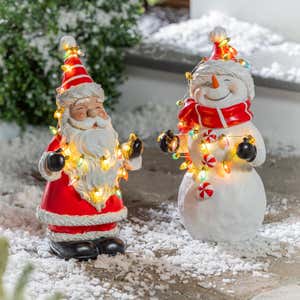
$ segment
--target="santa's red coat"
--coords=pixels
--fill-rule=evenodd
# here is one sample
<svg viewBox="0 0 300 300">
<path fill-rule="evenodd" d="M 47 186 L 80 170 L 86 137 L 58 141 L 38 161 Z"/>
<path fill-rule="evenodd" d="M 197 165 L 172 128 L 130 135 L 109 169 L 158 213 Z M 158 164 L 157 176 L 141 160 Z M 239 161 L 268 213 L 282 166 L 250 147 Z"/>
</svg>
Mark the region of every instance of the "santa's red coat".
<svg viewBox="0 0 300 300">
<path fill-rule="evenodd" d="M 103 209 L 99 211 L 93 206 L 79 195 L 72 185 L 69 185 L 69 176 L 62 171 L 60 178 L 56 180 L 47 183 L 41 204 L 37 211 L 38 218 L 43 222 L 48 224 L 50 239 L 57 241 L 67 241 L 93 239 L 110 236 L 115 236 L 117 233 L 117 226 L 116 222 L 126 218 L 127 214 L 127 210 L 120 198 L 115 195 L 108 198 Z M 48 146 L 46 152 L 55 151 L 60 148 L 61 136 L 56 136 Z"/>
</svg>

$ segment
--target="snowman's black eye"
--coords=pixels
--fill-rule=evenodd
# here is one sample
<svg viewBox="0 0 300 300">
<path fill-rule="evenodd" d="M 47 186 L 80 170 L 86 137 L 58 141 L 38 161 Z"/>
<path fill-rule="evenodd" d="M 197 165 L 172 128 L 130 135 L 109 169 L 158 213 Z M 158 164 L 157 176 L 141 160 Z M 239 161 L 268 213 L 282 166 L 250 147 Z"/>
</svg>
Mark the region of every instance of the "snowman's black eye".
<svg viewBox="0 0 300 300">
<path fill-rule="evenodd" d="M 230 82 L 230 79 L 224 79 L 225 82 Z"/>
</svg>

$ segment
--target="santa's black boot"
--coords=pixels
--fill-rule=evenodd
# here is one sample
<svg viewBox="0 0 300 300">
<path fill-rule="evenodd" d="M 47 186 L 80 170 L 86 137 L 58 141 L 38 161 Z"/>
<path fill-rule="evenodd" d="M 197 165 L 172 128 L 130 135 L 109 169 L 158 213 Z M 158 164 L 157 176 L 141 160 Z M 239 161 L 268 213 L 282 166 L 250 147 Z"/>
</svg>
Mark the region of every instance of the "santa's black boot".
<svg viewBox="0 0 300 300">
<path fill-rule="evenodd" d="M 59 257 L 68 260 L 72 258 L 77 259 L 82 261 L 83 260 L 96 259 L 99 253 L 97 248 L 95 244 L 91 241 L 80 241 L 62 242 L 58 242 L 50 241 L 50 248 L 53 253 Z"/>
<path fill-rule="evenodd" d="M 101 254 L 108 254 L 106 255 L 114 256 L 120 253 L 120 254 L 124 254 L 125 252 L 125 245 L 123 241 L 121 239 L 117 238 L 102 238 L 100 239 L 94 240 L 94 242 L 98 249 L 100 255 Z"/>
</svg>

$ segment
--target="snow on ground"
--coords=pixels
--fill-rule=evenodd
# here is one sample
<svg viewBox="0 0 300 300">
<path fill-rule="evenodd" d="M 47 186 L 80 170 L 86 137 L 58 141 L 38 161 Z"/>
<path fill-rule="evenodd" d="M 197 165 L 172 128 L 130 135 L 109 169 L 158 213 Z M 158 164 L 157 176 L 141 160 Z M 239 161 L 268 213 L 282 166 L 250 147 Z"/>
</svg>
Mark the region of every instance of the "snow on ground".
<svg viewBox="0 0 300 300">
<path fill-rule="evenodd" d="M 183 51 L 188 51 L 194 54 L 199 54 L 199 52 L 209 52 L 211 48 L 208 37 L 209 32 L 216 26 L 222 25 L 226 30 L 231 39 L 232 45 L 245 55 L 249 55 L 262 48 L 266 48 L 272 46 L 277 45 L 283 42 L 283 38 L 279 35 L 267 29 L 256 24 L 252 24 L 238 20 L 232 17 L 227 16 L 219 12 L 214 11 L 197 19 L 192 19 L 185 21 L 176 23 L 161 27 L 156 33 L 148 37 L 150 41 L 156 41 L 168 45 L 177 47 Z"/>
<path fill-rule="evenodd" d="M 291 247 L 300 246 L 299 232 L 300 228 L 300 222 L 290 224 L 286 222 L 279 224 L 270 224 L 263 227 L 257 238 L 252 241 L 230 245 L 225 243 L 217 244 L 193 241 L 181 225 L 178 219 L 177 210 L 173 205 L 165 205 L 161 210 L 151 210 L 147 212 L 149 219 L 145 220 L 135 217 L 122 224 L 121 237 L 128 242 L 128 253 L 125 257 L 121 256 L 113 258 L 102 256 L 94 262 L 87 263 L 67 262 L 56 258 L 48 253 L 47 240 L 43 237 L 31 234 L 20 226 L 19 229 L 5 229 L 9 224 L 5 223 L 5 228 L 0 228 L 0 234 L 8 238 L 11 246 L 9 265 L 4 280 L 7 287 L 11 289 L 24 266 L 28 263 L 34 264 L 35 270 L 27 290 L 28 299 L 42 299 L 55 291 L 61 292 L 70 299 L 103 299 L 109 296 L 115 299 L 135 299 L 147 295 L 154 296 L 156 291 L 167 289 L 170 285 L 178 280 L 182 282 L 192 278 L 201 284 L 206 281 L 206 276 L 217 276 L 223 273 L 235 275 L 239 272 L 252 272 L 254 276 L 259 275 L 266 271 L 268 266 L 265 262 L 261 262 L 261 258 L 269 256 L 281 257 Z M 106 277 L 93 276 L 91 271 L 93 267 L 108 273 Z M 13 228 L 18 214 L 9 218 Z M 288 246 L 282 246 L 280 242 L 288 243 Z"/>
<path fill-rule="evenodd" d="M 211 45 L 208 41 L 208 33 L 216 26 L 223 26 L 231 39 L 231 44 L 240 52 L 240 56 L 248 60 L 252 65 L 252 70 L 254 74 L 267 78 L 272 78 L 300 83 L 300 44 L 285 40 L 284 37 L 268 29 L 257 24 L 249 23 L 226 15 L 220 12 L 213 11 L 197 19 L 193 19 L 164 26 L 163 20 L 153 18 L 140 23 L 142 33 L 146 32 L 144 24 L 148 20 L 153 22 L 153 28 L 161 28 L 150 34 L 144 34 L 144 42 L 157 45 L 190 54 L 200 55 L 208 55 L 211 50 Z"/>
<path fill-rule="evenodd" d="M 168 25 L 174 23 L 187 20 L 189 16 L 189 12 L 188 9 L 176 9 L 165 7 L 164 8 L 160 7 L 152 7 L 139 19 L 138 26 L 140 31 L 143 36 L 147 36 L 159 30 L 160 28 Z"/>
<path fill-rule="evenodd" d="M 25 134 L 23 138 L 16 138 L 9 142 L 2 142 L 0 150 L 0 192 L 0 235 L 7 237 L 11 245 L 9 264 L 4 280 L 6 288 L 11 289 L 24 266 L 28 263 L 34 264 L 35 269 L 27 289 L 28 299 L 43 299 L 56 291 L 63 292 L 68 299 L 139 299 L 150 296 L 154 299 L 156 295 L 178 283 L 194 281 L 202 286 L 211 286 L 211 280 L 216 276 L 225 275 L 223 284 L 231 283 L 230 277 L 246 272 L 256 276 L 272 276 L 268 272 L 269 258 L 288 257 L 300 246 L 300 220 L 287 219 L 279 223 L 272 223 L 264 225 L 256 238 L 247 242 L 231 244 L 221 243 L 209 243 L 192 240 L 180 222 L 175 204 L 169 202 L 163 203 L 160 208 L 140 210 L 127 221 L 122 223 L 120 235 L 128 244 L 127 255 L 113 258 L 103 256 L 92 262 L 82 263 L 71 261 L 67 262 L 50 255 L 48 251 L 47 240 L 44 236 L 45 229 L 34 217 L 35 206 L 39 203 L 44 184 L 37 179 L 36 166 L 39 155 L 49 139 L 46 129 L 36 128 Z"/>
</svg>

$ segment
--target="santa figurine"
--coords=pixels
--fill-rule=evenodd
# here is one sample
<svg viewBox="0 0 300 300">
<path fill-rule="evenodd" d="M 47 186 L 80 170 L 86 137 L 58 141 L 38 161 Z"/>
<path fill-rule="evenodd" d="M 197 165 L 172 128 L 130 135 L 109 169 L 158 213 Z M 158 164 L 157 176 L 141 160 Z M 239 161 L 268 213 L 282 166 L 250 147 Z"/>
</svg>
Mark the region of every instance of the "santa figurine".
<svg viewBox="0 0 300 300">
<path fill-rule="evenodd" d="M 178 102 L 180 109 L 178 117 L 179 121 L 178 125 L 179 133 L 175 134 L 170 130 L 160 135 L 158 140 L 163 151 L 173 152 L 173 159 L 186 158 L 179 168 L 187 171 L 180 186 L 178 198 L 180 215 L 184 225 L 193 238 L 210 241 L 238 241 L 252 238 L 262 224 L 266 207 L 266 199 L 264 186 L 260 177 L 254 168 L 263 164 L 266 156 L 265 144 L 259 131 L 252 122 L 253 114 L 250 107 L 254 97 L 254 84 L 249 68 L 249 64 L 244 60 L 237 57 L 237 50 L 231 46 L 225 30 L 218 26 L 210 33 L 210 39 L 214 46 L 212 54 L 208 58 L 204 58 L 196 67 L 193 72 L 186 74 L 189 85 L 189 98 Z"/>
<path fill-rule="evenodd" d="M 65 60 L 62 66 L 63 73 L 62 84 L 57 90 L 57 109 L 54 115 L 58 120 L 57 129 L 53 129 L 55 135 L 43 154 L 39 163 L 39 170 L 41 174 L 48 182 L 40 205 L 37 210 L 37 216 L 42 222 L 47 224 L 51 251 L 58 256 L 65 259 L 75 258 L 80 260 L 95 259 L 100 254 L 115 255 L 119 253 L 124 253 L 125 247 L 123 242 L 118 237 L 118 222 L 126 218 L 128 209 L 124 206 L 119 186 L 119 180 L 123 178 L 127 179 L 127 170 L 136 170 L 140 168 L 142 162 L 141 155 L 143 148 L 142 142 L 135 134 L 131 134 L 129 140 L 123 144 L 119 143 L 117 133 L 112 126 L 110 118 L 104 108 L 103 104 L 105 100 L 104 92 L 100 84 L 95 83 L 89 75 L 80 58 L 81 53 L 74 38 L 70 36 L 66 36 L 61 39 L 60 47 L 65 53 Z"/>
</svg>

